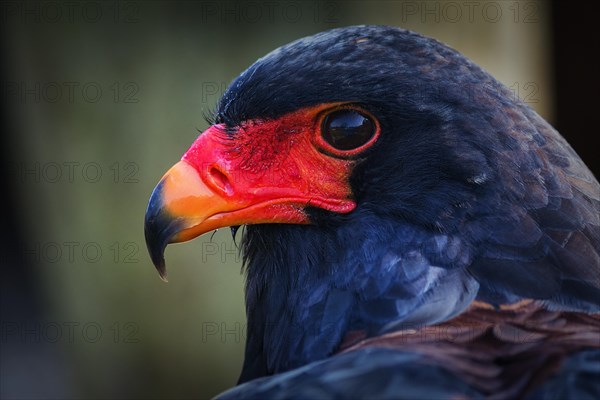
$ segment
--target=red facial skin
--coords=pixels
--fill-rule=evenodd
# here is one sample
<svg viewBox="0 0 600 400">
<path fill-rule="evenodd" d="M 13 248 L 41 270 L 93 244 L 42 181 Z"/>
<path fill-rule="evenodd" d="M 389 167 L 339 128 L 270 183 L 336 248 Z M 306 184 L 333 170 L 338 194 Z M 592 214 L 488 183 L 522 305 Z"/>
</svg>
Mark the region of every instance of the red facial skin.
<svg viewBox="0 0 600 400">
<path fill-rule="evenodd" d="M 380 130 L 378 123 L 376 133 L 369 142 L 356 149 L 345 151 L 337 150 L 324 141 L 321 135 L 321 121 L 329 111 L 352 106 L 341 103 L 329 103 L 298 110 L 274 120 L 254 120 L 245 122 L 228 134 L 224 125 L 213 125 L 199 136 L 182 158 L 163 178 L 162 203 L 165 212 L 182 223 L 181 230 L 171 238 L 170 242 L 185 241 L 220 227 L 245 224 L 276 223 L 306 224 L 310 222 L 304 210 L 309 206 L 316 207 L 338 213 L 348 213 L 356 207 L 348 180 L 357 156 L 376 141 Z"/>
</svg>

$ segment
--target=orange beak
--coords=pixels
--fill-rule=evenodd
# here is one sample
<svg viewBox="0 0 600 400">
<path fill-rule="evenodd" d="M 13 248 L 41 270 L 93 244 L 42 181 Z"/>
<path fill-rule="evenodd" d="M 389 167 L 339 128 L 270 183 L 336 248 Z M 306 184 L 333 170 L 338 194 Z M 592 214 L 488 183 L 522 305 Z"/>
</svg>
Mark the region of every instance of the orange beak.
<svg viewBox="0 0 600 400">
<path fill-rule="evenodd" d="M 275 147 L 268 137 L 274 135 L 286 121 L 263 122 L 244 129 L 239 137 L 228 135 L 220 124 L 213 126 L 201 134 L 181 160 L 165 174 L 152 193 L 145 216 L 145 238 L 150 255 L 162 279 L 166 281 L 166 268 L 163 254 L 167 244 L 186 241 L 221 227 L 249 224 L 277 223 L 308 224 L 310 220 L 305 212 L 306 207 L 317 207 L 337 213 L 347 213 L 355 208 L 348 182 L 351 161 L 335 158 L 318 151 L 313 144 L 310 129 L 301 127 L 286 136 L 287 140 Z M 270 153 L 265 153 L 264 147 L 270 145 Z M 299 119 L 296 115 L 289 123 Z"/>
</svg>

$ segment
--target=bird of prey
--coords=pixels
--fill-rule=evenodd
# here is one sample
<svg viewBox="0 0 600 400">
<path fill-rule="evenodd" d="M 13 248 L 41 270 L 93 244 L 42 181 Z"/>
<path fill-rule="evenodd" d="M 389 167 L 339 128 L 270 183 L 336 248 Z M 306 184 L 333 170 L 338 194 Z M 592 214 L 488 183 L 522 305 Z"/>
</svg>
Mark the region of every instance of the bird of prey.
<svg viewBox="0 0 600 400">
<path fill-rule="evenodd" d="M 561 135 L 508 89 L 460 53 L 437 41 L 400 28 L 381 26 L 353 26 L 324 32 L 286 44 L 258 60 L 232 82 L 218 103 L 211 124 L 160 181 L 151 196 L 145 218 L 145 234 L 150 256 L 163 279 L 166 275 L 163 253 L 167 244 L 186 241 L 220 227 L 245 228 L 241 242 L 246 280 L 247 343 L 239 384 L 221 398 L 391 398 L 532 398 L 600 398 L 600 189 L 597 180 Z"/>
</svg>

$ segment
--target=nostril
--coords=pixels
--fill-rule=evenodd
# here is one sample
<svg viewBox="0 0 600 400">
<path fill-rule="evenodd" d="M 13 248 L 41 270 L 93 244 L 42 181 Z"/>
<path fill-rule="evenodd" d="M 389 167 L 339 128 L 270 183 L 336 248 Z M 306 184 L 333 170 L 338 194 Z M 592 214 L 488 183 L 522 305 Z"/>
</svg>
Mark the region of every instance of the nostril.
<svg viewBox="0 0 600 400">
<path fill-rule="evenodd" d="M 220 170 L 216 167 L 212 166 L 209 171 L 209 176 L 213 184 L 219 189 L 229 195 L 233 194 L 233 189 L 230 182 L 228 177 Z"/>
</svg>

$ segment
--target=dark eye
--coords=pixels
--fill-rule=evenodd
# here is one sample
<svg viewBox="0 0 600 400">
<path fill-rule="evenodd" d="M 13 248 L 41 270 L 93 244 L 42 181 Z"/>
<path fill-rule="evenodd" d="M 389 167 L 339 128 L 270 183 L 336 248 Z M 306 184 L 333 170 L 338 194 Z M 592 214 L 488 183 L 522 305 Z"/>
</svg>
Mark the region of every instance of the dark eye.
<svg viewBox="0 0 600 400">
<path fill-rule="evenodd" d="M 370 117 L 354 109 L 342 109 L 329 113 L 323 120 L 321 128 L 321 133 L 324 140 L 336 149 L 341 150 L 350 150 L 355 149 L 367 143 L 376 134 L 376 125 Z"/>
</svg>

